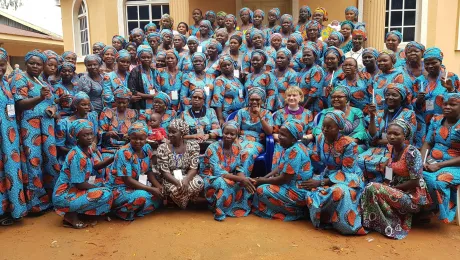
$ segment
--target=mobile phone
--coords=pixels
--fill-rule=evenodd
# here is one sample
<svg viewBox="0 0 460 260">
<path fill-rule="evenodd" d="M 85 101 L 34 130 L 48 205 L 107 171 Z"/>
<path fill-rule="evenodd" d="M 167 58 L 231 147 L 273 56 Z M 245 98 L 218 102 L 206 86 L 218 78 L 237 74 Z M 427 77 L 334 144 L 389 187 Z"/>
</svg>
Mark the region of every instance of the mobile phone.
<svg viewBox="0 0 460 260">
<path fill-rule="evenodd" d="M 435 164 L 438 162 L 432 158 L 428 158 L 426 161 L 427 163 L 431 165 L 431 164 Z"/>
</svg>

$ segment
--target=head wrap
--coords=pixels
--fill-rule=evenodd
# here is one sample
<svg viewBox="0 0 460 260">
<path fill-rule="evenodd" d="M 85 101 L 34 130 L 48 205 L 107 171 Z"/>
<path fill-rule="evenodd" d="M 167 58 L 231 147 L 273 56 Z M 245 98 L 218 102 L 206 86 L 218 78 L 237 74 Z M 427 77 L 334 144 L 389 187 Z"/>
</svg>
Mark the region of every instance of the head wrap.
<svg viewBox="0 0 460 260">
<path fill-rule="evenodd" d="M 167 29 L 162 29 L 160 33 L 161 39 L 162 42 L 163 40 L 165 35 L 170 35 L 172 41 L 173 36 L 173 32 L 171 30 Z"/>
<path fill-rule="evenodd" d="M 359 19 L 358 18 L 359 12 L 357 7 L 353 6 L 350 6 L 345 9 L 345 13 L 346 13 L 350 11 L 354 12 L 355 14 L 355 20 Z"/>
<path fill-rule="evenodd" d="M 29 52 L 25 55 L 25 62 L 28 62 L 31 58 L 35 56 L 39 58 L 44 62 L 48 61 L 47 60 L 47 57 L 43 53 L 38 50 L 33 50 Z"/>
<path fill-rule="evenodd" d="M 160 91 L 160 92 L 157 93 L 157 95 L 155 95 L 154 99 L 158 99 L 164 102 L 167 108 L 168 108 L 171 102 L 171 100 L 169 96 L 165 93 Z"/>
<path fill-rule="evenodd" d="M 190 98 L 191 97 L 196 93 L 202 93 L 204 100 L 208 99 L 207 98 L 207 96 L 205 90 L 202 88 L 196 88 L 192 91 L 191 92 Z"/>
<path fill-rule="evenodd" d="M 116 60 L 119 61 L 121 59 L 126 58 L 130 59 L 131 57 L 130 53 L 127 50 L 123 49 L 119 51 L 116 56 Z"/>
<path fill-rule="evenodd" d="M 345 126 L 345 114 L 343 111 L 339 110 L 334 110 L 326 113 L 325 118 L 329 118 L 333 120 L 338 126 L 338 127 L 340 130 L 344 130 Z"/>
<path fill-rule="evenodd" d="M 264 11 L 260 9 L 258 9 L 253 12 L 255 16 L 256 13 L 259 13 L 262 17 L 263 20 L 265 16 L 265 15 Z"/>
<path fill-rule="evenodd" d="M 355 27 L 355 24 L 354 26 L 353 22 L 347 20 L 342 22 L 341 21 L 340 27 L 341 25 L 341 29 L 344 25 L 349 25 L 351 29 L 351 31 L 353 31 Z"/>
<path fill-rule="evenodd" d="M 179 118 L 176 118 L 172 120 L 169 125 L 169 128 L 174 128 L 180 131 L 181 135 L 184 136 L 189 134 L 189 125 L 183 120 Z"/>
<path fill-rule="evenodd" d="M 71 122 L 69 129 L 69 135 L 75 144 L 76 143 L 78 135 L 82 130 L 93 130 L 93 124 L 89 121 L 86 119 L 77 119 Z"/>
<path fill-rule="evenodd" d="M 8 53 L 5 49 L 0 47 L 0 60 L 3 60 L 7 61 L 8 59 Z"/>
<path fill-rule="evenodd" d="M 398 126 L 402 129 L 406 140 L 408 140 L 412 139 L 412 131 L 411 127 L 408 122 L 407 123 L 404 119 L 398 118 L 389 123 L 389 126 L 394 125 Z"/>
<path fill-rule="evenodd" d="M 341 45 L 343 43 L 344 39 L 343 35 L 339 32 L 337 31 L 333 31 L 329 36 L 329 37 L 333 35 L 337 36 L 338 39 Z"/>
<path fill-rule="evenodd" d="M 291 60 L 292 56 L 292 52 L 289 49 L 285 48 L 281 48 L 277 51 L 277 55 L 281 52 L 285 54 L 288 60 Z"/>
<path fill-rule="evenodd" d="M 106 46 L 106 44 L 102 42 L 97 42 L 93 44 L 93 47 L 98 47 L 102 49 Z"/>
<path fill-rule="evenodd" d="M 216 16 L 216 13 L 214 11 L 210 10 L 208 10 L 205 14 L 205 19 L 208 20 L 209 20 L 208 17 L 212 15 Z"/>
<path fill-rule="evenodd" d="M 137 44 L 134 42 L 128 42 L 125 47 L 125 49 L 129 49 L 127 48 L 130 47 L 130 46 L 134 48 L 136 51 L 137 47 Z"/>
<path fill-rule="evenodd" d="M 135 122 L 131 124 L 131 125 L 128 129 L 128 135 L 132 135 L 134 133 L 142 133 L 147 135 L 148 131 L 148 128 L 145 122 L 139 120 Z"/>
<path fill-rule="evenodd" d="M 349 88 L 341 85 L 340 85 L 336 87 L 332 90 L 331 95 L 336 92 L 341 92 L 345 94 L 347 101 L 350 101 L 351 96 L 351 92 Z"/>
<path fill-rule="evenodd" d="M 76 108 L 80 103 L 82 100 L 86 99 L 90 100 L 90 97 L 85 92 L 81 91 L 77 92 L 72 98 L 71 108 L 72 110 L 76 110 Z"/>
<path fill-rule="evenodd" d="M 235 66 L 234 63 L 234 61 L 230 55 L 224 55 L 220 57 L 219 62 L 219 66 L 221 66 L 222 62 L 227 61 L 228 61 L 234 66 Z"/>
<path fill-rule="evenodd" d="M 405 50 L 406 52 L 409 48 L 414 47 L 422 51 L 423 52 L 425 51 L 425 47 L 424 45 L 419 43 L 415 41 L 411 41 L 406 45 Z"/>
<path fill-rule="evenodd" d="M 280 33 L 275 33 L 271 34 L 270 39 L 270 43 L 274 38 L 278 38 L 282 40 L 283 37 L 282 36 Z"/>
<path fill-rule="evenodd" d="M 222 133 L 223 131 L 226 127 L 231 127 L 237 130 L 237 136 L 239 133 L 240 128 L 238 123 L 234 120 L 230 120 L 226 122 L 222 125 Z"/>
<path fill-rule="evenodd" d="M 301 7 L 299 11 L 304 10 L 308 11 L 307 12 L 307 17 L 311 17 L 312 15 L 310 7 L 306 5 L 305 5 Z"/>
<path fill-rule="evenodd" d="M 157 60 L 158 58 L 163 56 L 166 57 L 166 52 L 162 50 L 160 51 L 158 51 L 156 57 Z"/>
<path fill-rule="evenodd" d="M 125 38 L 122 36 L 118 35 L 114 35 L 112 38 L 112 42 L 114 39 L 120 41 L 122 48 L 125 48 L 127 42 Z"/>
<path fill-rule="evenodd" d="M 321 51 L 319 49 L 317 44 L 313 42 L 309 41 L 304 45 L 304 46 L 302 50 L 303 53 L 303 50 L 308 49 L 312 51 L 315 56 L 315 61 L 317 64 L 321 57 Z"/>
<path fill-rule="evenodd" d="M 198 57 L 201 57 L 203 59 L 205 66 L 207 63 L 207 59 L 206 55 L 202 52 L 196 52 L 192 55 L 191 60 L 193 64 L 194 59 Z"/>
<path fill-rule="evenodd" d="M 187 44 L 187 37 L 185 35 L 178 33 L 173 35 L 175 36 L 179 36 L 185 46 L 186 42 Z"/>
<path fill-rule="evenodd" d="M 43 53 L 46 57 L 47 59 L 47 61 L 53 59 L 55 59 L 59 64 L 63 62 L 63 60 L 61 56 L 60 56 L 55 52 L 51 50 L 47 50 L 43 51 Z"/>
<path fill-rule="evenodd" d="M 401 96 L 402 100 L 402 104 L 403 106 L 408 104 L 412 101 L 410 101 L 410 96 L 408 96 L 409 92 L 408 94 L 406 87 L 402 84 L 398 83 L 389 83 L 384 90 L 384 96 L 388 91 L 389 90 L 394 90 L 398 92 Z"/>
<path fill-rule="evenodd" d="M 210 46 L 213 45 L 217 49 L 217 53 L 220 54 L 222 53 L 223 47 L 222 49 L 222 44 L 216 40 L 214 39 L 210 39 L 212 40 L 209 40 L 205 46 L 205 50 L 206 49 Z"/>
<path fill-rule="evenodd" d="M 402 36 L 401 32 L 400 32 L 396 30 L 391 30 L 393 31 L 390 31 L 386 34 L 385 39 L 387 39 L 390 35 L 394 35 L 398 38 L 399 42 L 402 42 L 403 37 Z"/>
<path fill-rule="evenodd" d="M 218 11 L 220 12 L 217 12 L 216 16 L 223 16 L 223 17 L 227 16 L 227 13 L 223 11 Z"/>
<path fill-rule="evenodd" d="M 113 94 L 114 94 L 115 99 L 130 99 L 132 95 L 132 94 L 128 88 L 124 88 L 122 87 L 116 89 Z"/>
<path fill-rule="evenodd" d="M 216 30 L 216 36 L 218 32 L 219 33 L 222 33 L 228 37 L 229 33 L 228 35 L 228 32 L 226 28 L 220 28 Z"/>
<path fill-rule="evenodd" d="M 70 62 L 64 62 L 58 66 L 58 70 L 59 74 L 62 70 L 62 69 L 66 68 L 71 69 L 74 73 L 76 69 L 76 68 L 74 64 Z"/>
<path fill-rule="evenodd" d="M 285 127 L 286 127 L 293 137 L 297 140 L 298 140 L 302 139 L 304 132 L 304 130 L 303 125 L 296 120 L 288 120 L 282 125 Z"/>
<path fill-rule="evenodd" d="M 314 13 L 318 12 L 323 14 L 323 21 L 327 21 L 328 19 L 328 14 L 325 8 L 323 7 L 319 7 L 315 9 Z"/>
<path fill-rule="evenodd" d="M 236 28 L 237 24 L 237 20 L 235 16 L 232 14 L 227 14 L 226 17 L 226 19 L 232 19 L 234 24 L 234 28 Z"/>
<path fill-rule="evenodd" d="M 298 46 L 301 47 L 303 42 L 303 38 L 301 34 L 297 32 L 292 33 L 289 37 L 290 40 L 290 38 L 294 38 Z"/>
<path fill-rule="evenodd" d="M 200 22 L 200 26 L 203 25 L 207 27 L 208 29 L 208 37 L 210 37 L 214 34 L 213 27 L 210 21 L 208 20 L 203 20 Z"/>
<path fill-rule="evenodd" d="M 268 12 L 273 12 L 275 15 L 277 20 L 279 20 L 281 15 L 280 9 L 278 8 L 273 8 Z"/>
<path fill-rule="evenodd" d="M 250 89 L 249 88 L 248 94 L 248 98 L 249 98 L 254 94 L 258 95 L 261 99 L 263 104 L 264 102 L 265 104 L 265 101 L 266 95 L 265 90 L 261 89 L 263 88 L 258 87 L 254 87 Z"/>
<path fill-rule="evenodd" d="M 164 19 L 168 19 L 169 18 L 171 22 L 171 29 L 174 23 L 174 19 L 168 14 L 166 13 L 164 14 L 163 14 L 160 20 L 160 26 L 162 29 L 163 25 L 163 21 Z"/>
<path fill-rule="evenodd" d="M 86 55 L 85 59 L 84 60 L 85 67 L 87 65 L 89 61 L 97 61 L 99 65 L 102 65 L 102 60 L 100 56 L 96 54 L 89 54 L 91 55 Z"/>
<path fill-rule="evenodd" d="M 352 32 L 352 37 L 361 36 L 364 38 L 362 39 L 367 39 L 367 37 L 366 32 L 362 29 L 354 29 Z"/>
<path fill-rule="evenodd" d="M 312 28 L 316 28 L 319 32 L 321 30 L 322 26 L 320 23 L 315 20 L 311 20 L 309 21 L 308 21 L 306 25 L 306 29 Z"/>
<path fill-rule="evenodd" d="M 262 37 L 262 39 L 266 38 L 264 36 L 264 32 L 256 28 L 251 28 L 250 35 L 250 37 L 251 41 L 252 41 L 254 37 L 258 35 Z"/>
<path fill-rule="evenodd" d="M 143 30 L 140 28 L 134 28 L 130 33 L 131 37 L 133 34 L 141 34 L 144 38 L 144 34 L 145 35 Z"/>
<path fill-rule="evenodd" d="M 144 31 L 147 32 L 150 28 L 154 28 L 156 32 L 157 30 L 157 25 L 155 23 L 152 22 L 148 23 L 148 24 L 144 26 Z"/>
<path fill-rule="evenodd" d="M 190 36 L 187 40 L 187 44 L 192 41 L 196 42 L 198 45 L 200 43 L 197 37 L 195 36 Z"/>
<path fill-rule="evenodd" d="M 165 51 L 166 55 L 170 53 L 174 54 L 175 58 L 176 56 L 177 62 L 178 62 L 180 58 L 180 57 L 177 51 L 172 49 L 167 50 Z"/>
<path fill-rule="evenodd" d="M 266 52 L 260 49 L 256 49 L 252 51 L 251 56 L 251 60 L 254 56 L 259 55 L 264 58 L 264 63 L 263 61 L 264 65 L 267 61 L 268 60 L 268 56 Z"/>
<path fill-rule="evenodd" d="M 329 53 L 331 53 L 335 55 L 338 59 L 339 61 L 339 65 L 342 64 L 345 58 L 344 54 L 342 50 L 343 49 L 338 48 L 334 46 L 330 46 L 332 47 L 328 47 L 324 56 L 326 57 Z"/>
<path fill-rule="evenodd" d="M 150 53 L 153 57 L 153 51 L 151 47 L 146 45 L 140 45 L 137 49 L 137 57 L 140 57 L 142 53 Z"/>
<path fill-rule="evenodd" d="M 102 56 L 109 50 L 113 50 L 115 56 L 116 56 L 118 52 L 117 51 L 115 48 L 109 45 L 107 45 L 101 52 L 101 56 Z"/>
<path fill-rule="evenodd" d="M 77 54 L 71 51 L 66 51 L 60 56 L 65 60 L 66 57 L 71 56 L 75 56 L 76 59 L 77 55 Z"/>
<path fill-rule="evenodd" d="M 443 55 L 442 50 L 436 47 L 429 47 L 424 53 L 423 57 L 424 59 L 433 58 L 438 59 L 442 64 L 443 59 Z"/>
<path fill-rule="evenodd" d="M 450 99 L 456 99 L 457 102 L 460 102 L 460 93 L 448 93 L 444 94 L 443 98 L 444 102 L 446 102 Z"/>
<path fill-rule="evenodd" d="M 385 49 L 386 50 L 382 50 L 379 54 L 378 57 L 382 56 L 380 55 L 385 55 L 383 54 L 389 55 L 393 62 L 393 65 L 396 61 L 396 57 L 395 53 L 391 50 Z"/>
<path fill-rule="evenodd" d="M 155 32 L 151 32 L 153 33 L 149 33 L 147 36 L 147 41 L 148 41 L 153 38 L 157 38 L 159 43 L 160 41 L 161 43 L 162 37 L 160 34 L 161 33 Z"/>
<path fill-rule="evenodd" d="M 293 19 L 292 15 L 288 14 L 283 14 L 280 19 L 281 24 L 286 20 L 291 23 L 292 26 L 293 23 Z"/>
<path fill-rule="evenodd" d="M 253 14 L 252 10 L 246 7 L 242 7 L 244 8 L 240 9 L 239 14 L 240 18 L 242 16 L 243 12 L 247 12 L 245 11 L 249 12 L 249 22 L 252 23 L 253 21 Z"/>
<path fill-rule="evenodd" d="M 376 60 L 378 58 L 379 54 L 380 54 L 378 50 L 372 47 L 367 47 L 369 48 L 365 48 L 363 51 L 362 55 L 366 54 L 367 53 L 368 53 L 374 56 Z"/>
</svg>

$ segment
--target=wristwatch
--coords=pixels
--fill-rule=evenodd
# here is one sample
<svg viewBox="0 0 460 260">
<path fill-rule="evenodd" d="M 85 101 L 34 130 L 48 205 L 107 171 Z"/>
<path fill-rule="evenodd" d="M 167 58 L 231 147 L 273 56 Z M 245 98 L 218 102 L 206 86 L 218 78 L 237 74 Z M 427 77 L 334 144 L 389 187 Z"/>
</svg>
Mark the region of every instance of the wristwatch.
<svg viewBox="0 0 460 260">
<path fill-rule="evenodd" d="M 324 179 L 323 178 L 320 182 L 321 187 L 322 186 L 326 186 L 324 185 L 326 184 Z"/>
</svg>

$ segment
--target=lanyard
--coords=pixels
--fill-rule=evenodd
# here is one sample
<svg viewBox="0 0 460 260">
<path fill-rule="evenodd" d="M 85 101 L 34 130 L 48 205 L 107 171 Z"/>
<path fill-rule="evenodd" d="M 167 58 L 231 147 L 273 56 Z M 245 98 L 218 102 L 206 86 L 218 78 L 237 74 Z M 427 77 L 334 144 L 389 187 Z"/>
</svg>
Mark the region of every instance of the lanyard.
<svg viewBox="0 0 460 260">
<path fill-rule="evenodd" d="M 223 157 L 224 169 L 227 169 L 228 165 L 227 163 L 227 159 L 225 155 L 224 146 L 223 140 L 222 142 L 222 149 Z M 233 143 L 231 149 L 230 147 L 231 153 L 232 151 Z M 230 156 L 230 162 L 231 164 L 231 160 L 232 156 Z"/>
<path fill-rule="evenodd" d="M 125 86 L 126 88 L 127 84 L 127 75 L 125 75 L 125 77 L 122 81 L 123 86 Z M 118 72 L 116 72 L 118 78 L 121 80 L 122 78 Z"/>
<path fill-rule="evenodd" d="M 196 118 L 195 115 L 194 111 L 191 109 L 190 110 L 191 114 L 195 122 L 196 122 L 197 126 L 201 126 L 201 123 L 200 118 Z M 199 111 L 201 115 L 201 112 L 202 114 L 203 108 Z"/>
<path fill-rule="evenodd" d="M 398 116 L 402 109 L 402 107 L 400 107 L 398 111 L 395 113 L 390 122 L 390 123 Z M 385 132 L 387 131 L 388 125 L 388 116 L 389 116 L 387 113 L 385 120 Z"/>
</svg>

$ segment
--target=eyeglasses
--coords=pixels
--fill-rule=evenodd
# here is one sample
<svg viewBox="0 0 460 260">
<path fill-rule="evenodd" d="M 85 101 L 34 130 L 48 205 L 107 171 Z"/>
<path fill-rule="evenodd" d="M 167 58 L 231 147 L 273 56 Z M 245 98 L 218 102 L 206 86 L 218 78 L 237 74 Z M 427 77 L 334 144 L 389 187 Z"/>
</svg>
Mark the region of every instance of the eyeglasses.
<svg viewBox="0 0 460 260">
<path fill-rule="evenodd" d="M 331 100 L 332 98 L 333 100 L 335 99 L 339 100 L 338 99 L 346 98 L 346 96 L 331 96 Z"/>
</svg>

